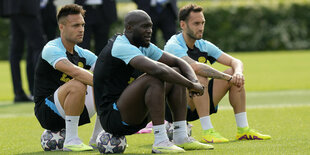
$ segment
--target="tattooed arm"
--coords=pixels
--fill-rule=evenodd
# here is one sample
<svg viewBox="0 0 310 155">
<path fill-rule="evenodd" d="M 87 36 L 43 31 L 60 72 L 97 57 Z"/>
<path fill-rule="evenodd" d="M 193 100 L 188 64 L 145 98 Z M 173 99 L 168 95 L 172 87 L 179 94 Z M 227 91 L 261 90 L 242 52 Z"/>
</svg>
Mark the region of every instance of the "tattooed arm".
<svg viewBox="0 0 310 155">
<path fill-rule="evenodd" d="M 244 84 L 245 79 L 243 73 L 243 64 L 240 60 L 229 55 L 225 53 L 223 53 L 217 60 L 219 63 L 224 65 L 229 66 L 233 69 L 234 72 L 232 76 L 233 77 L 231 81 L 233 83 L 239 87 L 243 86 Z"/>
<path fill-rule="evenodd" d="M 68 59 L 61 59 L 63 60 L 58 61 L 55 66 L 56 69 L 68 75 L 77 80 L 78 80 L 87 85 L 93 86 L 93 74 L 88 71 L 71 63 Z"/>
<path fill-rule="evenodd" d="M 232 76 L 228 74 L 221 72 L 213 68 L 206 64 L 201 63 L 194 60 L 187 56 L 185 56 L 181 58 L 189 63 L 197 75 L 203 76 L 204 77 L 208 77 L 218 79 L 227 80 L 231 80 Z"/>
</svg>

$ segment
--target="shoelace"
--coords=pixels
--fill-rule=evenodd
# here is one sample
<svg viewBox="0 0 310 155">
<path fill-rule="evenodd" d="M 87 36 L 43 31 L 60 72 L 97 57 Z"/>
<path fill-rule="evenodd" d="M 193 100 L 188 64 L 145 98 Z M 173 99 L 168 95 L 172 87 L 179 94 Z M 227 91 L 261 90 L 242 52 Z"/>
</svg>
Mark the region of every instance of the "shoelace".
<svg viewBox="0 0 310 155">
<path fill-rule="evenodd" d="M 164 146 L 169 147 L 175 144 L 173 144 L 173 143 L 168 140 L 166 141 L 164 141 L 158 144 L 160 145 L 156 146 L 157 147 Z"/>
<path fill-rule="evenodd" d="M 197 141 L 192 137 L 188 137 L 186 141 L 188 142 L 192 142 Z"/>
<path fill-rule="evenodd" d="M 215 130 L 211 130 L 207 133 L 214 136 L 220 138 L 222 137 L 219 132 L 216 132 Z"/>
</svg>

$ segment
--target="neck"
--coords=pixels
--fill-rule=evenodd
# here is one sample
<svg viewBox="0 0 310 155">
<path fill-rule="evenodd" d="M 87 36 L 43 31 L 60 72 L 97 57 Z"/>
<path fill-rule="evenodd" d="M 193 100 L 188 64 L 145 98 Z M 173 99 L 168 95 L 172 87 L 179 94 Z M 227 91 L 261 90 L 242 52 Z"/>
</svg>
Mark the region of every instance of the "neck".
<svg viewBox="0 0 310 155">
<path fill-rule="evenodd" d="M 132 35 L 130 34 L 124 33 L 126 34 L 124 34 L 131 44 L 139 48 L 141 46 L 136 45 L 132 38 Z"/>
<path fill-rule="evenodd" d="M 69 53 L 73 54 L 73 49 L 75 45 L 74 43 L 68 41 L 62 37 L 61 36 L 61 40 L 65 48 Z"/>
<path fill-rule="evenodd" d="M 194 48 L 194 46 L 196 39 L 194 39 L 187 35 L 183 32 L 182 34 L 187 46 L 192 49 Z"/>
</svg>

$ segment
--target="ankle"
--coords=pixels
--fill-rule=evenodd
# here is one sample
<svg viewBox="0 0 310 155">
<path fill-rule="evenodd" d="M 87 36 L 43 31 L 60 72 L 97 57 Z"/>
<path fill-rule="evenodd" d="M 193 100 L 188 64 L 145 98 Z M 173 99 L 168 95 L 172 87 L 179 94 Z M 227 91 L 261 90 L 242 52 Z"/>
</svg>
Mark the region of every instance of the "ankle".
<svg viewBox="0 0 310 155">
<path fill-rule="evenodd" d="M 71 137 L 73 138 L 68 139 L 70 138 L 66 139 L 65 138 L 64 145 L 78 145 L 82 143 L 82 142 L 79 137 Z"/>
<path fill-rule="evenodd" d="M 238 133 L 242 133 L 248 131 L 249 129 L 249 127 L 247 126 L 245 127 L 237 127 Z"/>
</svg>

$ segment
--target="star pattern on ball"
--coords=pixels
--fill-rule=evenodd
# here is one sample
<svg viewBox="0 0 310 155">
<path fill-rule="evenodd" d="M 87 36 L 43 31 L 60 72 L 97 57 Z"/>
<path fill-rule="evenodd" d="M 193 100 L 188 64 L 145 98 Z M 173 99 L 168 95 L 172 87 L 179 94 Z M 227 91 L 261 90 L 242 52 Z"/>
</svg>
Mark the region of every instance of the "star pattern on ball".
<svg viewBox="0 0 310 155">
<path fill-rule="evenodd" d="M 113 153 L 113 151 L 114 145 L 113 147 L 109 141 L 108 144 L 106 146 L 106 151 L 104 152 L 109 152 Z"/>
<path fill-rule="evenodd" d="M 121 143 L 118 145 L 121 146 L 123 147 L 123 150 L 125 146 L 126 148 L 127 142 L 126 144 L 126 139 L 124 138 L 120 138 Z"/>
</svg>

